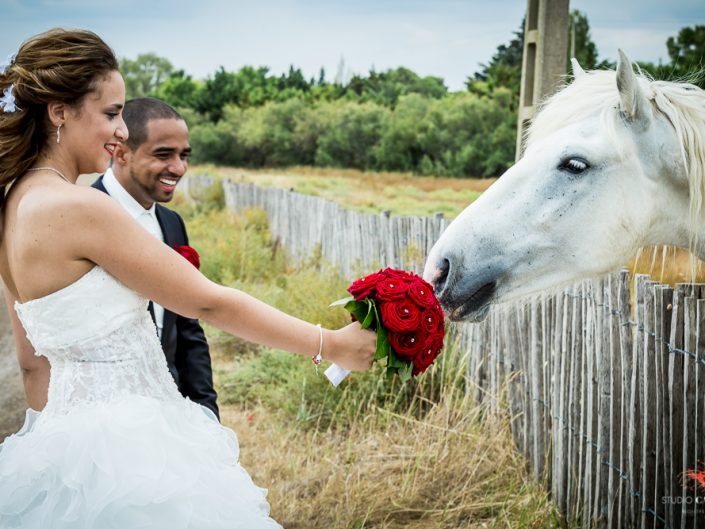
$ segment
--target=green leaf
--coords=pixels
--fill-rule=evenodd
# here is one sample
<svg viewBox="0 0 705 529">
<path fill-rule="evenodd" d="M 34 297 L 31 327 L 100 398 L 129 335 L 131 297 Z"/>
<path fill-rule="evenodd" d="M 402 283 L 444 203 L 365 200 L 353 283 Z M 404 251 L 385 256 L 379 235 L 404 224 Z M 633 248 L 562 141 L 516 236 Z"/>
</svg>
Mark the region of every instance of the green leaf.
<svg viewBox="0 0 705 529">
<path fill-rule="evenodd" d="M 377 338 L 376 349 L 374 357 L 375 360 L 379 360 L 383 358 L 387 358 L 390 353 L 390 348 L 386 331 L 381 325 L 377 329 Z"/>
<path fill-rule="evenodd" d="M 374 309 L 374 302 L 368 298 L 366 298 L 368 302 L 367 305 L 367 313 L 365 317 L 360 326 L 364 329 L 369 328 L 374 321 L 375 312 Z"/>
<path fill-rule="evenodd" d="M 367 316 L 369 309 L 369 304 L 363 301 L 350 301 L 345 305 L 345 309 L 352 313 L 359 322 L 363 322 Z"/>
<path fill-rule="evenodd" d="M 411 379 L 413 371 L 413 362 L 403 362 L 404 366 L 399 369 L 399 374 L 402 382 L 406 382 Z"/>
<path fill-rule="evenodd" d="M 374 315 L 374 323 L 371 327 L 375 329 L 375 330 L 379 329 L 383 327 L 381 324 L 381 319 L 378 312 L 376 304 L 374 300 L 370 298 L 370 301 L 371 305 Z"/>
<path fill-rule="evenodd" d="M 403 361 L 398 358 L 391 348 L 390 347 L 389 361 L 389 365 L 398 368 L 403 367 L 404 363 Z"/>
<path fill-rule="evenodd" d="M 355 301 L 353 296 L 348 296 L 350 297 L 343 298 L 333 302 L 328 306 L 331 307 L 340 306 L 344 306 L 351 301 Z"/>
</svg>

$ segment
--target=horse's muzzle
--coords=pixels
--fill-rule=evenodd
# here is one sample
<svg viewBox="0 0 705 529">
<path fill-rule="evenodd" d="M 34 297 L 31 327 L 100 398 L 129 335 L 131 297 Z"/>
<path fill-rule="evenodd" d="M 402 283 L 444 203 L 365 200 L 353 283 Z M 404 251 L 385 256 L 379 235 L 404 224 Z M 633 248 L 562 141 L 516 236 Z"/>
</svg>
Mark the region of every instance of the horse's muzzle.
<svg viewBox="0 0 705 529">
<path fill-rule="evenodd" d="M 448 258 L 440 258 L 435 267 L 431 267 L 425 275 L 433 287 L 434 291 L 449 319 L 456 321 L 482 321 L 487 315 L 490 303 L 495 293 L 497 282 L 496 277 L 491 279 L 491 274 L 479 274 L 474 277 L 459 273 L 458 267 L 454 265 Z"/>
</svg>

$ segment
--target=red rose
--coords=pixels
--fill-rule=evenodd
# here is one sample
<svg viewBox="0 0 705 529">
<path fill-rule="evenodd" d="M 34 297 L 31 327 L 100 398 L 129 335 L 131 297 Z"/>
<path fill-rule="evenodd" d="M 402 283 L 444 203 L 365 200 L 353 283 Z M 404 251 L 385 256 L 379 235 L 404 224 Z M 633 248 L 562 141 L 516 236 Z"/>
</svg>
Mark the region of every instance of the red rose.
<svg viewBox="0 0 705 529">
<path fill-rule="evenodd" d="M 400 332 L 413 331 L 417 329 L 421 321 L 421 310 L 416 304 L 406 298 L 398 301 L 390 301 L 381 303 L 380 307 L 380 317 L 383 326 L 389 330 L 395 332 Z"/>
<path fill-rule="evenodd" d="M 387 269 L 381 272 L 383 277 L 379 281 L 376 286 L 378 300 L 388 301 L 401 299 L 405 297 L 408 289 L 408 277 L 390 269 Z"/>
<path fill-rule="evenodd" d="M 429 335 L 433 335 L 443 330 L 443 324 L 444 320 L 443 313 L 434 309 L 428 309 L 421 312 L 420 324 L 420 328 Z"/>
<path fill-rule="evenodd" d="M 381 272 L 377 272 L 357 280 L 350 285 L 347 290 L 355 299 L 357 301 L 361 300 L 367 297 L 373 297 L 377 283 L 385 277 Z"/>
<path fill-rule="evenodd" d="M 185 258 L 194 266 L 198 269 L 200 269 L 200 259 L 199 255 L 196 250 L 192 247 L 187 245 L 177 246 L 175 244 L 174 248 L 177 252 Z"/>
<path fill-rule="evenodd" d="M 443 334 L 432 336 L 426 341 L 422 350 L 412 360 L 414 366 L 412 374 L 415 376 L 423 372 L 431 365 L 438 355 L 443 345 Z"/>
<path fill-rule="evenodd" d="M 388 339 L 391 347 L 398 356 L 403 360 L 412 360 L 424 349 L 426 338 L 421 332 L 415 331 L 417 332 L 399 332 L 401 333 L 391 332 L 388 335 Z"/>
<path fill-rule="evenodd" d="M 433 291 L 433 287 L 421 278 L 417 276 L 413 282 L 409 286 L 408 291 L 409 297 L 421 306 L 429 308 L 434 307 L 438 303 Z"/>
</svg>

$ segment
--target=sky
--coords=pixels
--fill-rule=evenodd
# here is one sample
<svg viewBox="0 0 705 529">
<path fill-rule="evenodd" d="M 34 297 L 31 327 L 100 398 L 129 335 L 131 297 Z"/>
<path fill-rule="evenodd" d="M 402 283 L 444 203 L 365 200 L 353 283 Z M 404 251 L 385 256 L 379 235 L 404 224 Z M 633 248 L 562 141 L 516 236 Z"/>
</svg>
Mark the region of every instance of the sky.
<svg viewBox="0 0 705 529">
<path fill-rule="evenodd" d="M 154 52 L 195 78 L 205 79 L 221 67 L 233 71 L 245 66 L 268 66 L 273 74 L 284 73 L 292 65 L 301 68 L 306 76 L 318 78 L 321 67 L 325 69 L 327 80 L 332 82 L 342 67 L 345 76 L 404 66 L 423 76 L 431 75 L 443 78 L 450 90 L 463 90 L 465 80 L 491 59 L 498 45 L 509 43 L 520 24 L 528 3 L 524 0 L 187 0 L 124 0 L 112 3 L 89 0 L 0 0 L 0 60 L 17 49 L 26 38 L 56 26 L 91 29 L 103 37 L 121 58 L 136 58 L 139 53 Z M 600 59 L 616 60 L 618 48 L 622 48 L 632 60 L 669 62 L 665 41 L 683 27 L 705 24 L 705 0 L 571 0 L 570 9 L 579 9 L 587 15 Z"/>
</svg>

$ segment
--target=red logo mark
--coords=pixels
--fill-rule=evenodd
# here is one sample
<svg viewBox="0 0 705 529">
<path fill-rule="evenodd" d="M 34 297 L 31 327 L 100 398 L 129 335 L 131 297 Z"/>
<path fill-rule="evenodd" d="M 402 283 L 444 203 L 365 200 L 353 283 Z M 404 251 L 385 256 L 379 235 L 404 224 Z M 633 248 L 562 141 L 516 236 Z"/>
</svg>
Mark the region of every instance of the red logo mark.
<svg viewBox="0 0 705 529">
<path fill-rule="evenodd" d="M 705 463 L 701 461 L 697 463 L 700 468 L 686 470 L 682 475 L 682 480 L 684 485 L 695 491 L 702 490 L 700 491 L 705 491 Z"/>
</svg>

